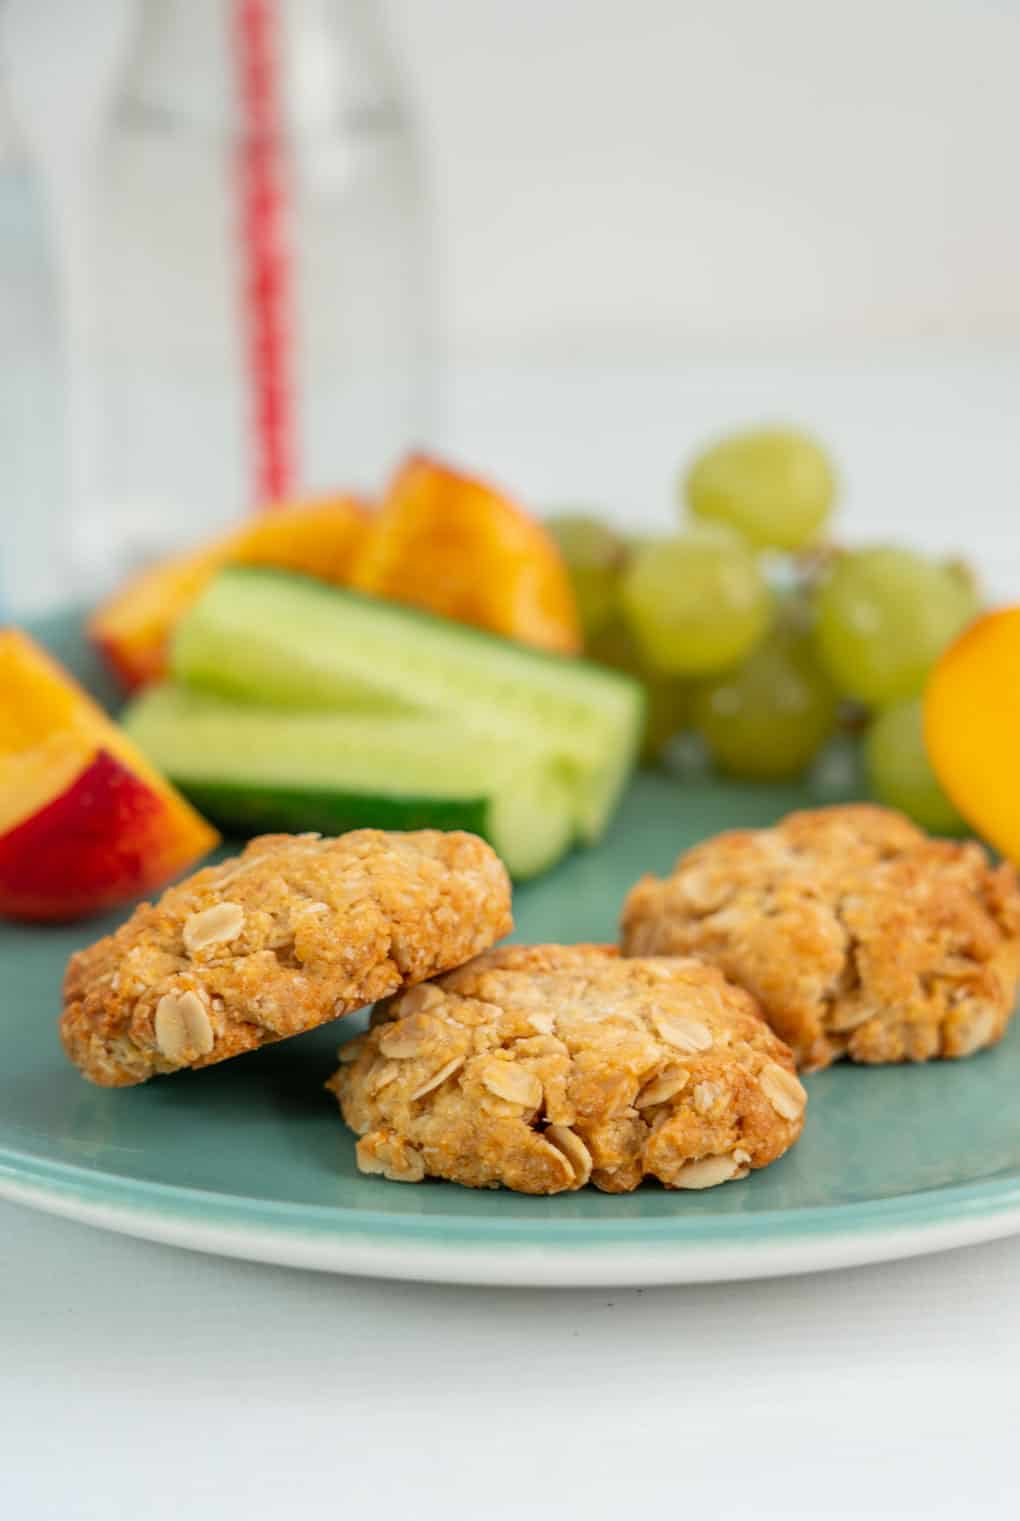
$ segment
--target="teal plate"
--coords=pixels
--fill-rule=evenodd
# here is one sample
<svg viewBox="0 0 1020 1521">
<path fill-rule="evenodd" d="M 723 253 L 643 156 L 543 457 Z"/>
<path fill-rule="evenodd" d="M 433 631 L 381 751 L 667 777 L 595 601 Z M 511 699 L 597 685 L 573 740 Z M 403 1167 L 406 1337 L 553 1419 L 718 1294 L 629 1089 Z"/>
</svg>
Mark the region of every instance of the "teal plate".
<svg viewBox="0 0 1020 1521">
<path fill-rule="evenodd" d="M 81 1220 L 144 1237 L 231 1255 L 327 1270 L 468 1283 L 612 1285 L 755 1277 L 885 1260 L 1020 1231 L 1020 1023 L 997 1049 L 959 1063 L 884 1069 L 838 1068 L 807 1079 L 810 1099 L 805 1136 L 786 1158 L 742 1182 L 701 1193 L 669 1193 L 650 1183 L 630 1196 L 607 1196 L 592 1190 L 545 1199 L 431 1183 L 403 1187 L 356 1173 L 353 1144 L 324 1088 L 339 1039 L 360 1027 L 361 1016 L 211 1069 L 114 1092 L 84 1083 L 63 1059 L 56 1033 L 61 975 L 69 953 L 115 926 L 114 918 L 68 929 L 0 927 L 0 1195 Z M 768 824 L 792 807 L 812 801 L 805 789 L 690 783 L 647 774 L 636 780 L 605 843 L 515 894 L 518 940 L 612 939 L 623 894 L 642 871 L 665 871 L 682 848 L 724 827 Z M 103 696 L 102 684 L 70 616 L 42 625 L 39 635 Z"/>
</svg>

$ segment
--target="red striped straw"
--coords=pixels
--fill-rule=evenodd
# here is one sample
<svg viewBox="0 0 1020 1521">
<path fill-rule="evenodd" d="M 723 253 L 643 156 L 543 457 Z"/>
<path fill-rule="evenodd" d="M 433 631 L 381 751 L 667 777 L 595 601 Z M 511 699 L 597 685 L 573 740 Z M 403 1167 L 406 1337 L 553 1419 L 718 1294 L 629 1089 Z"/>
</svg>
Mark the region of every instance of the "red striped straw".
<svg viewBox="0 0 1020 1521">
<path fill-rule="evenodd" d="M 263 507 L 279 504 L 292 493 L 296 473 L 294 399 L 291 374 L 292 342 L 290 264 L 284 236 L 286 217 L 285 176 L 277 52 L 277 0 L 234 0 L 234 39 L 240 96 L 241 126 L 238 166 L 243 284 L 243 314 L 246 336 L 255 464 L 255 505 Z"/>
</svg>

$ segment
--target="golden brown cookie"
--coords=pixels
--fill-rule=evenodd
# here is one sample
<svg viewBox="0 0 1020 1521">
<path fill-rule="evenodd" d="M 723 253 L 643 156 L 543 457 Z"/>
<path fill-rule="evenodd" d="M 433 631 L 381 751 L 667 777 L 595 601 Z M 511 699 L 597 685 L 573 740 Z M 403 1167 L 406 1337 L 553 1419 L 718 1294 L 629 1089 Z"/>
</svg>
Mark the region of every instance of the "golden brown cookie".
<svg viewBox="0 0 1020 1521">
<path fill-rule="evenodd" d="M 61 1035 L 67 1055 L 91 1081 L 108 1086 L 129 1085 L 186 1067 L 202 1067 L 319 1025 L 469 959 L 511 930 L 510 887 L 504 866 L 486 843 L 469 833 L 428 831 L 401 834 L 365 829 L 334 837 L 274 835 L 253 839 L 239 857 L 208 868 L 168 890 L 156 905 L 142 904 L 118 931 L 72 957 L 66 973 Z"/>
<path fill-rule="evenodd" d="M 807 1070 L 826 1066 L 843 1055 L 866 1064 L 964 1056 L 1001 1039 L 1013 1010 L 1020 967 L 1020 892 L 1011 866 L 992 867 L 980 845 L 933 840 L 896 812 L 867 804 L 793 813 L 772 829 L 736 831 L 708 840 L 682 855 L 669 879 L 643 878 L 628 895 L 621 920 L 623 953 L 694 955 L 711 962 L 754 995 L 771 1024 Z"/>
<path fill-rule="evenodd" d="M 611 946 L 513 946 L 490 951 L 454 972 L 387 1000 L 374 1011 L 372 1029 L 340 1048 L 341 1066 L 330 1082 L 346 1122 L 358 1133 L 357 1158 L 360 1170 L 411 1183 L 432 1175 L 475 1187 L 503 1186 L 531 1194 L 552 1194 L 593 1183 L 607 1192 L 629 1192 L 648 1174 L 672 1188 L 699 1189 L 742 1177 L 780 1157 L 801 1133 L 806 1095 L 796 1076 L 791 1054 L 759 1016 L 752 998 L 703 963 L 673 959 L 622 960 Z"/>
</svg>

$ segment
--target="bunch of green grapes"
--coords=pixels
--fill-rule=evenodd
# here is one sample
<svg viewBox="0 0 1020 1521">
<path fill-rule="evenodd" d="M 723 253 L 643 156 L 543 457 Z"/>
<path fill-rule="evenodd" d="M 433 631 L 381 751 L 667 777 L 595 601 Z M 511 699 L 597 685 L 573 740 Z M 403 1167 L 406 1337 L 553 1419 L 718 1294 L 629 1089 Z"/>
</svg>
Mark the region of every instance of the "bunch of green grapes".
<svg viewBox="0 0 1020 1521">
<path fill-rule="evenodd" d="M 920 697 L 928 674 L 940 654 L 979 610 L 978 591 L 965 567 L 886 545 L 838 552 L 824 541 L 836 494 L 836 473 L 820 443 L 796 429 L 765 428 L 726 437 L 699 454 L 680 485 L 684 520 L 678 533 L 631 543 L 595 516 L 569 515 L 551 521 L 573 579 L 589 656 L 633 673 L 645 683 L 649 701 L 644 759 L 660 761 L 679 732 L 693 730 L 719 770 L 738 778 L 773 780 L 797 776 L 809 768 L 840 727 L 865 730 L 864 755 L 872 789 L 880 799 L 905 810 L 926 827 L 952 833 L 963 824 L 939 787 L 924 752 Z"/>
</svg>

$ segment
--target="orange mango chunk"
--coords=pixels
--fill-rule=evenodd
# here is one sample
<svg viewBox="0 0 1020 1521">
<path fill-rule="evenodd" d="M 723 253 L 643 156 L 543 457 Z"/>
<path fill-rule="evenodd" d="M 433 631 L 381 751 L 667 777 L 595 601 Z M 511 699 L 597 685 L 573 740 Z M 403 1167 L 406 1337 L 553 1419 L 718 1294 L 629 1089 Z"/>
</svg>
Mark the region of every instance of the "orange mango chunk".
<svg viewBox="0 0 1020 1521">
<path fill-rule="evenodd" d="M 191 553 L 163 561 L 136 575 L 95 612 L 87 627 L 91 639 L 124 686 L 130 691 L 162 677 L 166 671 L 169 640 L 177 623 L 220 568 L 227 563 L 262 564 L 304 573 L 330 582 L 344 583 L 368 520 L 362 503 L 349 496 L 336 496 L 280 507 L 263 513 L 230 534 Z"/>
<path fill-rule="evenodd" d="M 928 680 L 924 697 L 924 728 L 926 748 L 939 783 L 973 829 L 1015 864 L 1020 862 L 1020 606 L 987 613 L 972 624 L 942 655 Z"/>
<path fill-rule="evenodd" d="M 415 606 L 555 653 L 576 654 L 581 650 L 581 633 L 572 587 L 558 547 L 546 529 L 520 506 L 492 487 L 424 456 L 412 456 L 398 471 L 358 550 L 351 574 L 351 584 L 359 590 Z"/>
<path fill-rule="evenodd" d="M 196 862 L 220 841 L 217 833 L 148 762 L 124 734 L 62 668 L 27 635 L 11 629 L 0 631 L 0 916 L 33 921 L 67 921 L 106 910 L 156 889 Z"/>
</svg>

